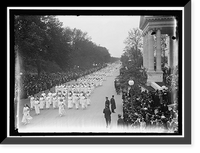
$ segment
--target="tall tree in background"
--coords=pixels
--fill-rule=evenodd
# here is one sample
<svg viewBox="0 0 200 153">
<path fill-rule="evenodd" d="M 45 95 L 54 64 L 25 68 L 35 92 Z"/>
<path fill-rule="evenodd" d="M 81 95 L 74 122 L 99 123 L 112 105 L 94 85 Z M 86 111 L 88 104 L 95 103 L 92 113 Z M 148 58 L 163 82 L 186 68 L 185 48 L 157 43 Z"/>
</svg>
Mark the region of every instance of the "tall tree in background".
<svg viewBox="0 0 200 153">
<path fill-rule="evenodd" d="M 23 60 L 24 64 L 22 65 L 30 64 L 30 63 L 37 67 L 38 73 L 39 75 L 41 71 L 41 69 L 42 59 L 46 56 L 47 50 L 46 46 L 44 45 L 44 41 L 46 37 L 45 32 L 46 29 L 45 24 L 44 22 L 41 22 L 41 16 L 15 16 L 15 23 L 14 27 L 15 37 L 15 46 L 18 48 L 19 54 Z"/>
<path fill-rule="evenodd" d="M 19 48 L 16 50 L 23 61 L 23 64 L 21 65 L 26 72 L 33 70 L 35 67 L 39 76 L 42 71 L 45 72 L 61 71 L 66 72 L 75 67 L 78 66 L 82 69 L 92 68 L 94 64 L 98 65 L 102 65 L 110 61 L 111 57 L 108 50 L 105 47 L 99 46 L 92 42 L 91 39 L 86 32 L 83 32 L 79 29 L 71 29 L 67 27 L 63 27 L 61 22 L 54 16 L 49 15 L 43 16 L 26 16 L 21 15 L 19 16 L 15 16 L 14 35 L 15 33 L 15 48 Z"/>
<path fill-rule="evenodd" d="M 128 32 L 128 36 L 124 42 L 126 46 L 124 50 L 124 52 L 120 59 L 122 63 L 123 67 L 120 71 L 121 71 L 121 80 L 122 86 L 128 86 L 128 80 L 133 79 L 135 82 L 135 90 L 139 90 L 138 85 L 143 84 L 145 84 L 147 78 L 145 70 L 142 69 L 143 59 L 141 50 L 142 46 L 142 32 L 141 30 L 137 28 L 133 28 Z"/>
<path fill-rule="evenodd" d="M 128 56 L 129 59 L 133 64 L 139 66 L 137 67 L 141 67 L 142 63 L 143 63 L 142 60 L 143 60 L 141 51 L 142 45 L 142 32 L 141 30 L 137 28 L 135 28 L 131 29 L 128 33 L 128 37 L 125 40 L 124 42 L 126 46 L 124 52 L 125 55 Z"/>
</svg>

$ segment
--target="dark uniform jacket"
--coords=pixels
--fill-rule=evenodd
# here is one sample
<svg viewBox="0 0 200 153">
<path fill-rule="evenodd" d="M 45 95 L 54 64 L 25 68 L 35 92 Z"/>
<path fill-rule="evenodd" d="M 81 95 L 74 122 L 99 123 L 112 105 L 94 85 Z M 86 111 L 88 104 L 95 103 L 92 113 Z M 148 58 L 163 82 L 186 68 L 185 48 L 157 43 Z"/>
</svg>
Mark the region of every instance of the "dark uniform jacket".
<svg viewBox="0 0 200 153">
<path fill-rule="evenodd" d="M 124 120 L 121 118 L 120 117 L 117 121 L 117 125 L 120 126 L 124 126 Z"/>
<path fill-rule="evenodd" d="M 103 112 L 104 114 L 105 119 L 106 118 L 110 118 L 111 116 L 111 112 L 109 108 L 104 108 Z"/>
<path fill-rule="evenodd" d="M 110 101 L 111 105 L 111 109 L 116 109 L 115 99 L 113 98 L 111 98 Z"/>
<path fill-rule="evenodd" d="M 106 106 L 110 106 L 110 101 L 108 100 L 105 101 L 105 106 L 108 105 Z"/>
</svg>

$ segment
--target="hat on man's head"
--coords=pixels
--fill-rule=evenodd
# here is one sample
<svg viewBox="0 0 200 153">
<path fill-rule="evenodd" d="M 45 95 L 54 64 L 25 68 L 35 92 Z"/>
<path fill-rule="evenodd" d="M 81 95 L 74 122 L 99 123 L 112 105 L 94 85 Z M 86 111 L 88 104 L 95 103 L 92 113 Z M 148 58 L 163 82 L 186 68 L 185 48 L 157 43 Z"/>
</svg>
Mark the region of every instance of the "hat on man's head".
<svg viewBox="0 0 200 153">
<path fill-rule="evenodd" d="M 119 119 L 121 116 L 121 114 L 118 114 Z"/>
</svg>

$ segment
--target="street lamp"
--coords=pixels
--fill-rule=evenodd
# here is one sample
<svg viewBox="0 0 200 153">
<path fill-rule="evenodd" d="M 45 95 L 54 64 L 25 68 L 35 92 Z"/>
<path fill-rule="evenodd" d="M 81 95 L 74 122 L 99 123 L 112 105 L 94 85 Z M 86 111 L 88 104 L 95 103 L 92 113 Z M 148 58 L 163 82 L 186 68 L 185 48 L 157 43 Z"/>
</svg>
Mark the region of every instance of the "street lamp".
<svg viewBox="0 0 200 153">
<path fill-rule="evenodd" d="M 132 88 L 134 84 L 134 81 L 133 80 L 129 80 L 128 83 L 131 87 L 131 104 L 133 107 L 133 88 Z"/>
<path fill-rule="evenodd" d="M 134 81 L 133 80 L 129 80 L 128 83 L 131 87 L 132 86 L 134 85 Z"/>
</svg>

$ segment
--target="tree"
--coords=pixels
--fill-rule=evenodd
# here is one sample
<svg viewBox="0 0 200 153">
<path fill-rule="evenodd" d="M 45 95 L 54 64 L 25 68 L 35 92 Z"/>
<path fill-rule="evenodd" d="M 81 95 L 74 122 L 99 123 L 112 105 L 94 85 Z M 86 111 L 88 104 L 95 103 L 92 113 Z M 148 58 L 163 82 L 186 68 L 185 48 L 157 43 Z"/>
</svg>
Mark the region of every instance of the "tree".
<svg viewBox="0 0 200 153">
<path fill-rule="evenodd" d="M 106 48 L 101 46 L 97 46 L 91 39 L 86 32 L 84 32 L 79 29 L 71 29 L 68 27 L 64 28 L 62 24 L 56 17 L 51 15 L 41 16 L 33 16 L 19 15 L 15 17 L 15 48 L 18 48 L 17 53 L 21 58 L 23 60 L 24 70 L 28 72 L 29 71 L 35 67 L 39 76 L 42 71 L 47 72 L 47 71 L 52 72 L 52 69 L 50 70 L 47 68 L 51 62 L 53 70 L 58 71 L 67 71 L 74 68 L 74 67 L 78 66 L 82 69 L 92 68 L 94 63 L 100 65 L 110 62 L 110 56 L 109 52 Z"/>
<path fill-rule="evenodd" d="M 143 62 L 142 53 L 141 54 L 142 40 L 142 32 L 141 30 L 137 28 L 135 28 L 131 29 L 128 33 L 128 37 L 125 39 L 124 43 L 126 44 L 124 51 L 124 56 L 127 56 L 128 58 L 132 63 L 133 64 L 137 66 L 137 67 L 141 67 Z"/>
<path fill-rule="evenodd" d="M 126 38 L 124 42 L 126 45 L 125 50 L 130 50 L 132 48 L 137 51 L 140 50 L 141 50 L 142 46 L 142 31 L 138 28 L 135 28 L 131 29 L 128 33 L 128 37 Z"/>
<path fill-rule="evenodd" d="M 25 66 L 27 64 L 25 63 L 30 63 L 34 64 L 37 68 L 38 72 L 39 75 L 41 71 L 41 66 L 42 58 L 45 57 L 47 49 L 45 45 L 43 44 L 45 37 L 45 25 L 42 21 L 41 23 L 41 16 L 15 16 L 15 25 L 14 29 L 15 35 L 15 46 L 17 46 L 19 53 L 18 53 L 21 57 L 23 60 Z"/>
<path fill-rule="evenodd" d="M 135 85 L 134 89 L 137 90 L 135 89 L 139 90 L 139 85 L 144 84 L 146 83 L 147 77 L 146 72 L 143 68 L 142 70 L 143 59 L 141 50 L 142 44 L 142 32 L 138 29 L 133 28 L 128 32 L 128 36 L 124 42 L 126 45 L 126 46 L 120 60 L 121 60 L 123 66 L 120 71 L 121 77 L 120 81 L 122 86 L 128 86 L 128 81 L 129 79 L 133 79 L 135 81 Z"/>
</svg>

